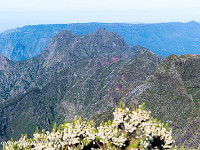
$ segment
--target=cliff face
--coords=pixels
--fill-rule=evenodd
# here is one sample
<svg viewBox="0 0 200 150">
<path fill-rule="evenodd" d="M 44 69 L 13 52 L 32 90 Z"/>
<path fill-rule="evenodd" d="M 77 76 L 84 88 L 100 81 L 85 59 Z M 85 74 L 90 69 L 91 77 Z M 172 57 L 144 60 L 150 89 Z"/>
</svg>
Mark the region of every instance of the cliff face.
<svg viewBox="0 0 200 150">
<path fill-rule="evenodd" d="M 164 122 L 168 122 L 173 129 L 173 134 L 178 145 L 184 145 L 187 147 L 197 147 L 199 141 L 198 137 L 199 133 L 199 108 L 200 91 L 199 87 L 200 83 L 200 59 L 199 55 L 185 55 L 181 56 L 171 55 L 164 60 L 152 52 L 141 46 L 137 46 L 130 48 L 118 34 L 104 30 L 106 29 L 99 29 L 93 33 L 79 36 L 65 30 L 55 36 L 45 50 L 43 54 L 25 61 L 14 62 L 10 61 L 3 57 L 4 70 L 1 70 L 1 90 L 2 98 L 8 101 L 0 103 L 0 134 L 2 138 L 19 138 L 21 133 L 28 133 L 29 137 L 35 130 L 35 126 L 49 130 L 55 122 L 62 123 L 66 120 L 71 121 L 75 115 L 81 116 L 85 119 L 94 119 L 98 125 L 99 120 L 105 120 L 112 119 L 112 113 L 114 108 L 122 101 L 128 106 L 134 106 L 145 102 L 148 109 L 150 109 L 155 117 L 160 119 Z"/>
<path fill-rule="evenodd" d="M 121 59 L 126 60 L 130 59 L 135 52 L 127 44 L 117 33 L 110 32 L 103 29 L 98 29 L 94 33 L 80 36 L 76 35 L 70 31 L 64 30 L 59 33 L 54 37 L 52 39 L 50 43 L 42 54 L 38 56 L 32 58 L 28 60 L 22 61 L 13 62 L 1 56 L 1 61 L 2 65 L 0 67 L 2 69 L 2 73 L 0 75 L 1 80 L 0 84 L 3 89 L 4 90 L 0 90 L 0 94 L 4 100 L 12 98 L 17 95 L 23 93 L 27 90 L 33 87 L 37 86 L 42 87 L 58 72 L 64 69 L 70 65 L 75 64 L 81 61 L 88 59 L 94 59 L 118 57 Z"/>
<path fill-rule="evenodd" d="M 80 36 L 76 35 L 70 31 L 64 30 L 55 36 L 45 50 L 43 54 L 24 61 L 13 62 L 0 55 L 0 81 L 1 123 L 1 137 L 11 137 L 12 134 L 15 138 L 15 134 L 20 135 L 21 132 L 28 132 L 30 133 L 35 130 L 25 123 L 30 123 L 32 127 L 40 126 L 42 124 L 48 124 L 44 127 L 49 128 L 60 114 L 56 115 L 59 109 L 56 109 L 66 90 L 71 87 L 76 87 L 78 86 L 77 82 L 81 82 L 89 77 L 101 67 L 106 67 L 119 61 L 128 60 L 134 55 L 135 51 L 131 49 L 117 33 L 110 32 L 103 29 L 99 29 L 93 33 Z M 46 110 L 47 104 L 49 109 Z M 36 113 L 36 110 L 41 113 Z M 72 95 L 71 100 L 74 98 Z M 20 127 L 17 126 L 18 123 Z M 49 89 L 49 91 L 45 90 Z"/>
<path fill-rule="evenodd" d="M 148 83 L 149 87 L 141 94 L 136 98 L 143 102 L 145 102 L 154 115 L 161 120 L 169 123 L 173 129 L 173 132 L 177 145 L 183 145 L 186 147 L 193 147 L 197 148 L 200 141 L 198 137 L 199 133 L 200 103 L 200 87 L 199 89 L 200 81 L 200 70 L 199 72 L 200 64 L 200 55 L 183 55 L 179 57 L 175 55 L 171 55 L 166 58 L 157 68 L 154 75 L 149 79 Z"/>
<path fill-rule="evenodd" d="M 3 127 L 1 134 L 7 137 L 13 137 L 18 138 L 21 133 L 28 133 L 29 136 L 34 132 L 34 128 L 38 126 L 45 129 L 50 130 L 54 122 L 63 123 L 65 120 L 72 121 L 75 115 L 81 115 L 84 119 L 89 118 L 95 118 L 96 116 L 108 111 L 112 111 L 119 103 L 122 97 L 126 96 L 127 92 L 129 92 L 131 88 L 130 86 L 136 86 L 146 79 L 150 75 L 152 75 L 158 63 L 160 62 L 161 58 L 147 50 L 142 50 L 137 52 L 130 61 L 119 60 L 119 57 L 107 58 L 90 59 L 86 61 L 80 61 L 75 64 L 71 64 L 70 66 L 59 72 L 42 88 L 35 88 L 20 96 L 4 103 L 1 108 L 2 127 Z M 109 119 L 109 115 L 113 115 L 108 113 L 103 119 Z"/>
</svg>

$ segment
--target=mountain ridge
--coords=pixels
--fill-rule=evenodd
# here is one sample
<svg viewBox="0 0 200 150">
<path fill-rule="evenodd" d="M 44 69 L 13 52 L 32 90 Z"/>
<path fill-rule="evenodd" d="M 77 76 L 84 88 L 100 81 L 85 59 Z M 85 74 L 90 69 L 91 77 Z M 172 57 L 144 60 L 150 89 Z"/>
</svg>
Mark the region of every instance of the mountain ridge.
<svg viewBox="0 0 200 150">
<path fill-rule="evenodd" d="M 199 74 L 199 69 L 195 74 L 187 69 L 187 65 L 194 61 L 196 61 L 194 68 L 199 67 L 200 56 L 194 55 L 186 55 L 180 56 L 172 55 L 168 57 L 160 63 L 159 57 L 151 57 L 155 54 L 146 50 L 138 50 L 131 61 L 122 61 L 114 62 L 110 61 L 106 66 L 101 61 L 89 60 L 85 63 L 81 62 L 60 72 L 48 83 L 41 89 L 35 88 L 23 96 L 19 98 L 17 104 L 15 98 L 12 104 L 8 100 L 8 104 L 1 109 L 4 115 L 13 107 L 11 114 L 20 116 L 28 121 L 21 122 L 29 122 L 30 117 L 21 116 L 27 108 L 31 117 L 36 118 L 37 122 L 34 126 L 38 126 L 47 130 L 52 127 L 54 121 L 61 123 L 65 120 L 71 121 L 75 115 L 79 115 L 86 119 L 94 119 L 98 122 L 99 119 L 107 120 L 112 118 L 109 114 L 121 100 L 128 106 L 137 106 L 145 101 L 147 109 L 151 110 L 153 116 L 168 124 L 172 127 L 176 145 L 193 148 L 197 148 L 200 139 L 198 138 L 199 108 L 199 95 L 200 89 L 194 85 L 200 83 L 199 76 L 194 76 Z M 8 119 L 7 123 L 16 131 L 12 133 L 7 128 L 7 135 L 11 135 L 15 137 L 19 137 L 18 133 L 28 133 L 29 136 L 31 132 L 33 132 L 34 127 L 29 130 L 24 130 L 25 123 L 15 129 L 15 120 Z M 25 106 L 19 114 L 15 112 L 16 106 L 20 107 L 18 103 L 22 103 L 21 105 Z M 33 100 L 36 105 L 26 105 L 29 99 Z M 36 112 L 29 110 L 40 110 L 40 114 L 35 114 Z M 9 118 L 19 118 L 13 116 Z M 189 78 L 192 74 L 193 79 Z M 9 123 L 11 120 L 13 124 Z M 196 140 L 192 138 L 197 137 Z M 48 106 L 44 103 L 48 103 Z"/>
<path fill-rule="evenodd" d="M 3 89 L 1 93 L 3 99 L 8 99 L 12 97 L 17 94 L 23 93 L 27 88 L 37 86 L 42 86 L 48 82 L 48 80 L 52 78 L 56 72 L 60 71 L 66 67 L 70 64 L 75 63 L 84 59 L 94 58 L 96 59 L 106 57 L 120 57 L 120 59 L 128 59 L 135 53 L 134 48 L 131 49 L 119 35 L 115 33 L 108 31 L 100 31 L 101 29 L 93 33 L 79 36 L 74 34 L 70 31 L 62 31 L 53 37 L 50 43 L 47 47 L 43 53 L 28 60 L 14 62 L 9 60 L 2 56 L 2 63 L 6 64 L 10 64 L 7 70 L 2 71 L 1 78 L 2 80 L 0 84 Z"/>
<path fill-rule="evenodd" d="M 120 70 L 123 70 L 123 66 L 126 65 L 122 60 L 117 62 L 113 62 L 106 59 L 107 64 L 102 63 L 102 60 L 90 60 L 86 62 L 81 62 L 72 66 L 71 66 L 57 74 L 53 79 L 42 88 L 35 88 L 22 95 L 17 98 L 8 101 L 3 104 L 0 110 L 3 115 L 1 118 L 7 118 L 6 121 L 2 120 L 1 122 L 3 123 L 0 127 L 4 126 L 7 128 L 0 134 L 2 135 L 15 137 L 16 138 L 20 136 L 19 132 L 20 133 L 28 132 L 28 136 L 34 131 L 34 127 L 39 126 L 40 130 L 41 128 L 50 129 L 55 121 L 59 123 L 66 119 L 70 121 L 74 118 L 74 115 L 80 115 L 84 118 L 90 117 L 90 112 L 95 110 L 100 113 L 108 107 L 112 107 L 117 105 L 120 100 L 121 95 L 111 94 L 116 93 L 116 89 L 120 88 L 126 88 L 117 83 L 118 76 Z M 107 97 L 111 97 L 109 96 L 113 95 L 111 100 L 105 103 L 110 104 L 104 108 L 105 104 L 103 104 Z M 134 78 L 138 83 L 140 79 L 144 80 L 146 75 L 140 74 L 144 77 L 137 76 L 138 79 Z M 138 69 L 146 70 L 142 66 L 138 66 Z M 106 89 L 110 89 L 112 93 L 106 93 Z M 21 124 L 16 125 L 17 121 L 21 119 Z M 132 64 L 138 62 L 134 60 L 129 62 Z M 102 107 L 97 107 L 100 101 L 101 103 Z M 156 66 L 157 60 L 154 61 L 154 66 Z M 11 128 L 14 130 L 13 132 L 9 129 Z M 32 125 L 27 126 L 27 123 Z M 158 56 L 158 61 L 160 59 Z M 126 87 L 127 91 L 129 89 Z"/>
<path fill-rule="evenodd" d="M 57 33 L 64 29 L 71 30 L 78 35 L 83 35 L 88 33 L 92 33 L 96 30 L 100 28 L 105 28 L 110 31 L 115 32 L 121 35 L 130 46 L 133 46 L 137 44 L 147 47 L 157 54 L 166 57 L 171 54 L 183 55 L 188 53 L 199 54 L 200 45 L 198 44 L 200 41 L 199 37 L 200 31 L 200 27 L 199 23 L 195 22 L 182 23 L 176 22 L 169 23 L 142 24 L 109 23 L 85 23 L 69 24 L 41 25 L 27 26 L 15 29 L 10 32 L 5 32 L 0 34 L 0 53 L 2 54 L 11 60 L 17 61 L 20 60 L 24 60 L 38 55 L 42 53 L 48 44 L 51 38 Z"/>
<path fill-rule="evenodd" d="M 0 108 L 1 115 L 0 134 L 3 139 L 11 137 L 15 138 L 19 137 L 20 133 L 28 132 L 28 136 L 33 132 L 35 127 L 49 129 L 55 121 L 62 122 L 62 119 L 73 119 L 75 110 L 77 110 L 78 115 L 82 113 L 84 117 L 88 117 L 89 112 L 87 109 L 91 102 L 94 103 L 98 100 L 100 100 L 108 94 L 104 90 L 111 88 L 114 93 L 116 89 L 121 86 L 114 80 L 118 78 L 118 72 L 120 68 L 123 69 L 123 67 L 130 58 L 134 56 L 135 57 L 131 63 L 136 64 L 131 68 L 135 70 L 139 69 L 149 73 L 145 74 L 137 75 L 134 80 L 138 82 L 145 79 L 148 74 L 152 74 L 152 70 L 149 68 L 154 68 L 163 59 L 145 48 L 138 45 L 132 48 L 121 38 L 119 34 L 104 30 L 105 29 L 100 29 L 93 33 L 79 36 L 74 34 L 70 31 L 65 30 L 56 35 L 51 41 L 43 53 L 28 60 L 14 62 L 9 60 L 11 64 L 9 72 L 2 71 L 2 76 L 3 82 L 0 82 L 3 89 L 1 94 L 6 101 L 1 103 Z M 140 64 L 141 59 L 147 55 L 149 58 L 149 62 L 150 66 L 144 66 L 144 69 Z M 115 100 L 113 104 L 114 106 L 118 102 L 120 97 L 116 96 Z M 97 110 L 102 113 L 102 106 Z M 152 56 L 154 59 L 150 60 Z"/>
<path fill-rule="evenodd" d="M 130 47 L 118 34 L 101 29 L 92 34 L 80 35 L 75 35 L 69 31 L 63 31 L 55 36 L 45 50 L 44 53 L 27 60 L 16 62 L 8 61 L 12 67 L 9 72 L 1 71 L 2 79 L 1 85 L 3 97 L 7 101 L 0 104 L 0 133 L 1 139 L 15 138 L 19 138 L 21 133 L 31 135 L 35 130 L 36 125 L 41 129 L 50 130 L 55 122 L 62 123 L 66 120 L 72 121 L 75 115 L 81 116 L 85 119 L 94 119 L 98 125 L 99 119 L 104 120 L 112 119 L 111 115 L 114 108 L 122 101 L 128 106 L 137 106 L 145 101 L 147 109 L 151 111 L 153 116 L 167 123 L 168 122 L 173 129 L 173 135 L 178 146 L 183 145 L 186 147 L 194 148 L 198 147 L 199 139 L 197 138 L 193 140 L 193 138 L 198 136 L 198 129 L 200 90 L 199 86 L 200 82 L 200 65 L 200 56 L 192 54 L 183 56 L 171 55 L 164 59 L 147 49 L 141 46 Z"/>
</svg>

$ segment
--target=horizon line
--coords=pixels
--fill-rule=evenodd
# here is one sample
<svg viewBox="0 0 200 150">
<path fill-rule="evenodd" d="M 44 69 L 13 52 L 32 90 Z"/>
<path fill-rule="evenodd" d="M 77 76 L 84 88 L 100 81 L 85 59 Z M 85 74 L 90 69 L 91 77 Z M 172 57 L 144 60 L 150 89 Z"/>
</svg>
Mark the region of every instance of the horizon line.
<svg viewBox="0 0 200 150">
<path fill-rule="evenodd" d="M 77 22 L 61 23 L 50 23 L 44 24 L 46 23 L 36 24 L 29 24 L 22 26 L 17 27 L 9 29 L 7 29 L 1 32 L 0 33 L 1 34 L 5 32 L 9 32 L 9 31 L 22 28 L 28 26 L 34 26 L 45 25 L 43 26 L 48 25 L 60 25 L 75 24 L 87 24 L 92 23 L 96 24 L 94 23 L 99 24 L 133 24 L 131 25 L 138 24 L 156 24 L 171 23 L 200 23 L 200 22 L 192 20 L 190 21 L 184 21 L 186 22 L 182 21 L 184 22 L 179 21 L 175 22 L 177 21 L 161 22 L 98 22 L 94 21 L 82 22 Z"/>
</svg>

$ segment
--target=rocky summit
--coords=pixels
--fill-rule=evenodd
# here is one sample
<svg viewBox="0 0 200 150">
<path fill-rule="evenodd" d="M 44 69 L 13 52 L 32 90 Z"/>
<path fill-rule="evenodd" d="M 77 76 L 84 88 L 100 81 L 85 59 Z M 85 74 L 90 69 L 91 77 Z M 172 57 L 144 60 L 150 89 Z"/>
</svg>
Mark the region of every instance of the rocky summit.
<svg viewBox="0 0 200 150">
<path fill-rule="evenodd" d="M 37 103 L 37 98 L 29 98 L 24 101 L 31 107 L 37 105 L 31 114 L 31 116 L 38 112 L 41 117 L 46 114 L 48 114 L 54 118 L 52 112 L 57 105 L 58 97 L 64 97 L 64 92 L 69 92 L 70 88 L 78 86 L 77 82 L 80 82 L 91 76 L 97 71 L 107 67 L 121 61 L 129 60 L 135 53 L 135 49 L 130 47 L 117 33 L 110 32 L 103 29 L 98 29 L 94 33 L 80 36 L 76 35 L 70 31 L 64 30 L 59 33 L 52 38 L 50 43 L 41 55 L 32 58 L 28 60 L 15 62 L 9 60 L 3 56 L 1 56 L 1 79 L 0 83 L 1 87 L 0 93 L 1 93 L 1 110 L 3 116 L 1 116 L 1 134 L 10 138 L 9 132 L 18 133 L 12 130 L 7 125 L 10 120 L 16 128 L 17 124 L 26 130 L 23 125 L 21 118 L 28 119 L 23 123 L 28 123 L 30 118 L 27 112 L 26 114 L 28 118 L 21 116 L 22 111 L 31 112 L 31 109 L 23 103 L 22 99 L 32 93 L 35 97 L 42 89 L 47 90 L 47 86 L 52 89 L 45 94 L 40 95 L 38 100 L 44 102 L 44 108 L 41 107 L 41 102 Z M 20 115 L 18 116 L 8 117 L 13 113 L 6 114 L 10 109 L 13 111 L 18 111 L 13 115 Z M 41 100 L 40 98 L 46 95 L 51 102 Z M 46 127 L 50 127 L 52 123 L 55 119 L 50 120 L 46 119 L 49 125 Z M 33 124 L 33 129 L 38 123 L 37 118 Z M 21 108 L 16 108 L 13 104 L 17 104 Z M 21 122 L 21 125 L 15 122 L 15 120 Z M 48 105 L 50 109 L 47 111 L 45 110 Z M 57 93 L 56 89 L 59 89 L 60 94 Z M 55 97 L 56 102 L 52 102 Z M 39 112 L 40 109 L 45 112 Z M 40 121 L 45 122 L 42 118 Z M 31 130 L 30 126 L 26 127 Z M 33 100 L 33 104 L 31 103 L 31 99 Z M 14 108 L 8 107 L 12 105 Z M 57 94 L 56 99 L 54 94 Z M 58 88 L 54 86 L 59 86 Z M 20 104 L 16 103 L 20 102 Z"/>
<path fill-rule="evenodd" d="M 23 27 L 10 30 L 0 33 L 0 54 L 5 56 L 9 59 L 14 61 L 25 60 L 31 58 L 40 54 L 44 52 L 44 50 L 49 43 L 51 38 L 56 34 L 63 30 L 70 30 L 78 35 L 83 35 L 94 32 L 98 29 L 103 28 L 110 31 L 115 32 L 122 36 L 129 45 L 133 46 L 138 44 L 148 48 L 155 53 L 164 57 L 166 57 L 171 54 L 181 55 L 186 54 L 200 54 L 199 50 L 200 48 L 199 42 L 200 42 L 199 36 L 200 32 L 200 23 L 192 21 L 187 23 L 174 22 L 166 23 L 142 24 L 116 23 L 82 23 L 60 24 L 34 25 L 25 26 Z"/>
<path fill-rule="evenodd" d="M 180 56 L 174 55 L 170 55 L 164 59 L 147 49 L 138 45 L 131 48 L 119 34 L 101 28 L 90 34 L 81 35 L 77 35 L 68 30 L 64 30 L 54 36 L 42 54 L 27 60 L 14 62 L 9 60 L 2 56 L 0 64 L 4 64 L 0 73 L 0 90 L 1 94 L 0 115 L 0 135 L 3 140 L 11 138 L 18 139 L 22 133 L 27 133 L 29 137 L 34 133 L 37 126 L 41 129 L 50 130 L 55 122 L 58 124 L 66 121 L 72 121 L 75 115 L 88 120 L 95 120 L 96 124 L 100 124 L 100 120 L 107 120 L 112 119 L 112 113 L 122 100 L 127 107 L 135 107 L 145 102 L 147 108 L 151 111 L 153 116 L 170 125 L 173 130 L 173 136 L 178 146 L 183 145 L 184 147 L 197 148 L 199 141 L 199 124 L 200 76 L 200 55 L 184 55 Z"/>
</svg>

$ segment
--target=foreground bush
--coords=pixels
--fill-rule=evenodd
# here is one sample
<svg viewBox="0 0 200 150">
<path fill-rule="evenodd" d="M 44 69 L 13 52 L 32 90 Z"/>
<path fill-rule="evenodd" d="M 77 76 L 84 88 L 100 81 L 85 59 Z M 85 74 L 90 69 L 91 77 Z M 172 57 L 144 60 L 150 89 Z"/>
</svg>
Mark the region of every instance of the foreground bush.
<svg viewBox="0 0 200 150">
<path fill-rule="evenodd" d="M 81 118 L 77 119 L 76 116 L 72 123 L 67 122 L 63 124 L 56 128 L 56 123 L 52 132 L 47 131 L 37 132 L 33 135 L 34 137 L 33 139 L 29 139 L 25 136 L 23 136 L 17 141 L 8 141 L 8 145 L 4 145 L 4 150 L 23 150 L 27 149 L 38 150 L 60 150 L 83 149 L 87 150 L 92 149 L 125 149 L 129 150 L 156 149 L 171 149 L 173 142 L 172 136 L 172 132 L 168 125 L 160 122 L 154 119 L 149 116 L 150 112 L 144 111 L 144 104 L 137 109 L 133 111 L 129 110 L 129 108 L 124 108 L 123 103 L 121 103 L 119 108 L 116 108 L 114 113 L 114 121 L 102 122 L 99 127 L 95 128 L 93 121 L 82 121 Z"/>
</svg>

